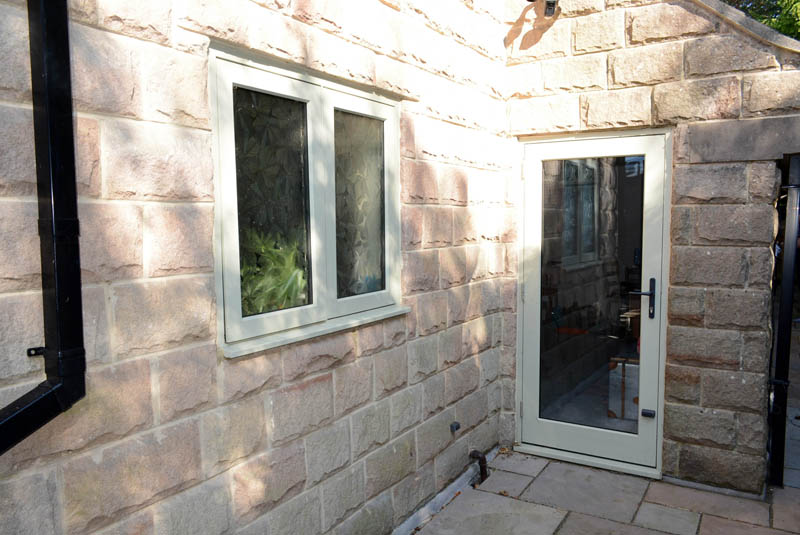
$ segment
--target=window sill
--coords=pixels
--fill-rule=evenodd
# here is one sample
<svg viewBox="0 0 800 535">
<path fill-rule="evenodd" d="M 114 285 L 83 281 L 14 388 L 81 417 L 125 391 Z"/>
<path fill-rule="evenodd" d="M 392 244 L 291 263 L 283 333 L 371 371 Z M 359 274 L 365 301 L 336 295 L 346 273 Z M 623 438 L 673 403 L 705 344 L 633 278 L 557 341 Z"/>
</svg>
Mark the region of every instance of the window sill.
<svg viewBox="0 0 800 535">
<path fill-rule="evenodd" d="M 220 339 L 219 345 L 224 357 L 230 359 L 240 357 L 336 332 L 354 328 L 366 324 L 407 314 L 410 310 L 409 306 L 391 305 L 366 311 L 276 333 L 233 343 L 226 343 Z"/>
</svg>

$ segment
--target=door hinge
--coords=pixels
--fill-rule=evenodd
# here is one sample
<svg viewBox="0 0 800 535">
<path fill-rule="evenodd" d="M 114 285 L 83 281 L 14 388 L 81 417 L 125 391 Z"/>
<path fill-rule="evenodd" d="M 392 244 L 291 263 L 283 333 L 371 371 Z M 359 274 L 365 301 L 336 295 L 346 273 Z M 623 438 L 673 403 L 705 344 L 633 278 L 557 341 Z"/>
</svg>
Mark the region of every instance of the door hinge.
<svg viewBox="0 0 800 535">
<path fill-rule="evenodd" d="M 519 406 L 519 410 L 520 418 L 523 418 L 523 405 L 522 401 L 520 401 Z"/>
</svg>

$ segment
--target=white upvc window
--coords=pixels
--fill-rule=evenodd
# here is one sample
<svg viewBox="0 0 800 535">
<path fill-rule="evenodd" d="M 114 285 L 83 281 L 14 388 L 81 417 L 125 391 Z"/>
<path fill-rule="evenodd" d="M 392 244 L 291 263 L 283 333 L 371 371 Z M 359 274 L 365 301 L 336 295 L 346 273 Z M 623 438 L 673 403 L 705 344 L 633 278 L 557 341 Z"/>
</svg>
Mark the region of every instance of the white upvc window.
<svg viewBox="0 0 800 535">
<path fill-rule="evenodd" d="M 216 254 L 218 301 L 220 341 L 227 356 L 235 356 L 354 326 L 405 312 L 400 301 L 399 175 L 399 120 L 395 101 L 296 72 L 234 58 L 217 52 L 212 59 L 211 80 L 217 177 Z"/>
</svg>

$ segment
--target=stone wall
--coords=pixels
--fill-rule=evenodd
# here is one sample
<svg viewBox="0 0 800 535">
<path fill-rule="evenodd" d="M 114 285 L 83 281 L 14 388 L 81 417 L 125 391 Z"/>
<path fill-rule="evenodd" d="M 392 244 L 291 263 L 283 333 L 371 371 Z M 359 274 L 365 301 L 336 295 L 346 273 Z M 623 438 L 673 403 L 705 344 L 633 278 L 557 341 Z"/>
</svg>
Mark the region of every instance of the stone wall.
<svg viewBox="0 0 800 535">
<path fill-rule="evenodd" d="M 0 458 L 0 533 L 266 533 L 387 533 L 465 469 L 470 449 L 488 450 L 513 431 L 513 415 L 505 414 L 501 376 L 513 370 L 516 316 L 515 194 L 507 189 L 513 144 L 507 138 L 502 76 L 505 63 L 502 16 L 492 2 L 363 0 L 162 1 L 73 0 L 71 34 L 81 228 L 85 336 L 89 363 L 87 398 Z M 213 245 L 214 184 L 207 72 L 210 38 L 263 59 L 281 60 L 368 90 L 381 89 L 406 100 L 401 104 L 403 291 L 410 315 L 229 361 L 217 349 Z M 27 27 L 24 1 L 0 1 L 0 354 L 0 405 L 7 403 L 42 380 L 41 360 L 26 358 L 24 348 L 43 345 Z M 462 425 L 454 435 L 448 428 L 454 419 Z"/>
<path fill-rule="evenodd" d="M 769 44 L 763 36 L 773 37 L 762 28 L 760 41 L 695 2 L 681 1 L 663 3 L 635 0 L 561 0 L 561 12 L 545 30 L 537 30 L 533 9 L 507 12 L 509 54 L 509 112 L 511 132 L 518 135 L 629 128 L 672 127 L 675 135 L 672 180 L 671 263 L 667 344 L 664 473 L 685 479 L 756 492 L 763 487 L 765 464 L 767 371 L 769 355 L 773 258 L 770 249 L 776 230 L 775 204 L 779 179 L 775 162 L 785 152 L 800 151 L 800 80 L 798 43 L 792 51 Z"/>
</svg>

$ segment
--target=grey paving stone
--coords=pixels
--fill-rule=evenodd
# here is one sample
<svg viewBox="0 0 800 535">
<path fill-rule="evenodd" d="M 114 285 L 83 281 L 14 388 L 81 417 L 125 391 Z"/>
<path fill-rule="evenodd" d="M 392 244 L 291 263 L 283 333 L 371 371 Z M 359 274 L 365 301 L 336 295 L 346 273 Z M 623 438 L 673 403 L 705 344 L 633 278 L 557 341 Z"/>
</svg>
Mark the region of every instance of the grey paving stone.
<svg viewBox="0 0 800 535">
<path fill-rule="evenodd" d="M 645 527 L 654 529 L 677 535 L 694 535 L 697 531 L 698 526 L 701 514 L 680 509 L 676 509 L 649 503 L 643 503 L 635 517 L 634 523 Z"/>
<path fill-rule="evenodd" d="M 529 488 L 519 497 L 523 500 L 553 506 L 563 509 L 623 522 L 631 522 L 641 500 L 648 486 L 648 481 L 641 478 L 568 464 L 553 462 L 540 474 Z"/>
<path fill-rule="evenodd" d="M 688 488 L 661 482 L 654 482 L 650 486 L 644 501 L 660 504 L 671 507 L 684 509 L 731 519 L 751 524 L 769 526 L 769 504 L 758 501 Z"/>
<path fill-rule="evenodd" d="M 800 533 L 800 489 L 786 487 L 782 489 L 774 489 L 772 510 L 773 514 L 773 527 L 791 532 Z"/>
<path fill-rule="evenodd" d="M 577 513 L 570 513 L 568 517 L 559 531 L 559 535 L 659 535 L 659 532 L 644 528 L 627 524 L 623 524 L 604 519 Z"/>
<path fill-rule="evenodd" d="M 500 494 L 505 492 L 507 496 L 518 497 L 533 480 L 532 477 L 499 470 L 493 470 L 487 480 L 483 483 L 479 485 L 479 490 Z"/>
<path fill-rule="evenodd" d="M 542 471 L 547 464 L 548 460 L 515 452 L 498 454 L 493 461 L 489 463 L 490 467 L 509 472 L 535 477 Z"/>
<path fill-rule="evenodd" d="M 552 535 L 567 513 L 551 508 L 467 488 L 420 531 L 420 535 Z"/>
</svg>

